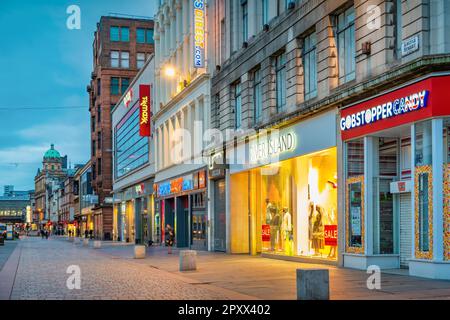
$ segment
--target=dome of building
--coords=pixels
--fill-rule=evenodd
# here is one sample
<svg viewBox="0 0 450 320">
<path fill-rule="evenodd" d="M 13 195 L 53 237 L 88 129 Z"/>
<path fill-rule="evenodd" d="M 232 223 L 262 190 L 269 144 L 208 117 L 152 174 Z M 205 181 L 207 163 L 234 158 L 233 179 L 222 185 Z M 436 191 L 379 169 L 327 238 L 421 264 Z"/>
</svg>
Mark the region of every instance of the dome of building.
<svg viewBox="0 0 450 320">
<path fill-rule="evenodd" d="M 54 146 L 55 145 L 51 144 L 51 148 L 44 154 L 44 159 L 60 159 L 61 157 L 60 153 L 56 150 L 55 151 Z"/>
</svg>

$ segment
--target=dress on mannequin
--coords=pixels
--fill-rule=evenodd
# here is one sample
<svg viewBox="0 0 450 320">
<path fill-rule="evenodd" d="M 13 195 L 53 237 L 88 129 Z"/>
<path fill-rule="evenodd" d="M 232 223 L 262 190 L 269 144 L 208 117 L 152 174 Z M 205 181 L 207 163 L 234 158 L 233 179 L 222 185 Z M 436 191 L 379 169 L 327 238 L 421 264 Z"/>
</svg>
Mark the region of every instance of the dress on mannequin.
<svg viewBox="0 0 450 320">
<path fill-rule="evenodd" d="M 323 210 L 320 206 L 316 206 L 317 214 L 315 217 L 313 227 L 313 231 L 312 248 L 314 249 L 314 253 L 315 255 L 319 254 L 319 250 L 323 249 L 324 247 L 324 231 L 322 219 L 323 215 Z"/>
<path fill-rule="evenodd" d="M 292 218 L 290 213 L 287 207 L 286 207 L 282 209 L 284 213 L 283 216 L 283 224 L 282 228 L 283 232 L 284 248 L 286 254 L 289 255 L 293 255 L 293 250 L 292 246 L 293 242 L 292 233 Z"/>
</svg>

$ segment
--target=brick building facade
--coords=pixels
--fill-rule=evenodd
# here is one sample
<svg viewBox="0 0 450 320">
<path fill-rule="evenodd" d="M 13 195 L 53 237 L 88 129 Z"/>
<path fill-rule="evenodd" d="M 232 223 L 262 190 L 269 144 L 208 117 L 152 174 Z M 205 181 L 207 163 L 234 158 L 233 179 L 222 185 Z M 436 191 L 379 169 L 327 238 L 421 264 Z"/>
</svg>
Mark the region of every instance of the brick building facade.
<svg viewBox="0 0 450 320">
<path fill-rule="evenodd" d="M 112 174 L 113 170 L 112 159 L 112 146 L 111 109 L 118 101 L 123 94 L 127 93 L 128 86 L 146 60 L 154 52 L 153 35 L 153 20 L 128 18 L 108 16 L 103 16 L 97 26 L 97 30 L 94 35 L 93 50 L 93 67 L 92 78 L 88 90 L 90 97 L 91 132 L 91 148 L 92 184 L 94 191 L 99 197 L 99 204 L 94 207 L 94 234 L 98 234 L 100 238 L 111 239 L 113 226 L 112 191 Z"/>
</svg>

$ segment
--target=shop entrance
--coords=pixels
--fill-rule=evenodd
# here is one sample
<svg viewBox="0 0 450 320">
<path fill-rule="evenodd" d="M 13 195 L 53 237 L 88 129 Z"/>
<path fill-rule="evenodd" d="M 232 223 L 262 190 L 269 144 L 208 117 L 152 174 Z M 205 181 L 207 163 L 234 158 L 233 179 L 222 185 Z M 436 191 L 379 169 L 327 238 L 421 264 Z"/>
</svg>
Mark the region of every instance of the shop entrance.
<svg viewBox="0 0 450 320">
<path fill-rule="evenodd" d="M 188 196 L 182 196 L 176 198 L 177 205 L 176 214 L 176 221 L 175 234 L 177 246 L 178 248 L 182 248 L 189 247 L 189 200 Z"/>
<path fill-rule="evenodd" d="M 207 211 L 205 205 L 205 195 L 207 194 L 203 193 L 197 193 L 192 195 L 191 207 L 192 211 L 191 220 L 191 248 L 195 250 L 208 250 L 208 239 L 207 235 L 208 231 L 208 218 Z"/>
<path fill-rule="evenodd" d="M 214 251 L 226 252 L 226 218 L 225 179 L 221 179 L 214 182 Z"/>
<path fill-rule="evenodd" d="M 403 126 L 381 132 L 378 136 L 373 138 L 373 154 L 377 156 L 373 167 L 374 185 L 374 217 L 373 221 L 374 241 L 374 254 L 399 255 L 399 266 L 403 268 L 408 268 L 408 261 L 411 257 L 412 233 L 411 229 L 412 225 L 411 192 L 406 186 L 411 184 L 411 153 L 410 126 Z M 403 187 L 397 188 L 398 184 Z"/>
</svg>

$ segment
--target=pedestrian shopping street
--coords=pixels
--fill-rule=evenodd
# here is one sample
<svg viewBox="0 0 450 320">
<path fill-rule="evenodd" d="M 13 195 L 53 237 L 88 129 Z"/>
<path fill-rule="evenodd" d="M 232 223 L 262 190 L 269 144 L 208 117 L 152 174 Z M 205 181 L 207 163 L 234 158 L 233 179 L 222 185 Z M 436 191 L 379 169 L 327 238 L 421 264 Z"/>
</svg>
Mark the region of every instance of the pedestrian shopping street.
<svg viewBox="0 0 450 320">
<path fill-rule="evenodd" d="M 1 299 L 102 299 L 106 300 L 117 299 L 199 300 L 210 299 L 296 299 L 296 268 L 328 268 L 330 276 L 330 299 L 450 299 L 450 281 L 440 281 L 401 275 L 402 271 L 396 270 L 394 275 L 384 271 L 381 276 L 381 290 L 367 290 L 366 282 L 369 275 L 363 271 L 270 259 L 245 255 L 232 255 L 208 252 L 198 252 L 197 271 L 178 272 L 178 251 L 174 250 L 172 255 L 167 254 L 166 247 L 148 247 L 146 258 L 138 260 L 133 258 L 133 245 L 103 241 L 101 249 L 94 249 L 92 242 L 88 247 L 70 242 L 64 237 L 52 237 L 48 240 L 35 237 L 26 237 L 13 243 L 8 241 L 0 250 L 5 253 L 10 247 L 15 246 L 0 272 L 1 288 Z M 81 289 L 68 289 L 66 283 L 70 275 L 66 272 L 68 267 L 74 265 L 79 266 L 81 271 Z M 8 283 L 13 284 L 7 289 Z"/>
</svg>

